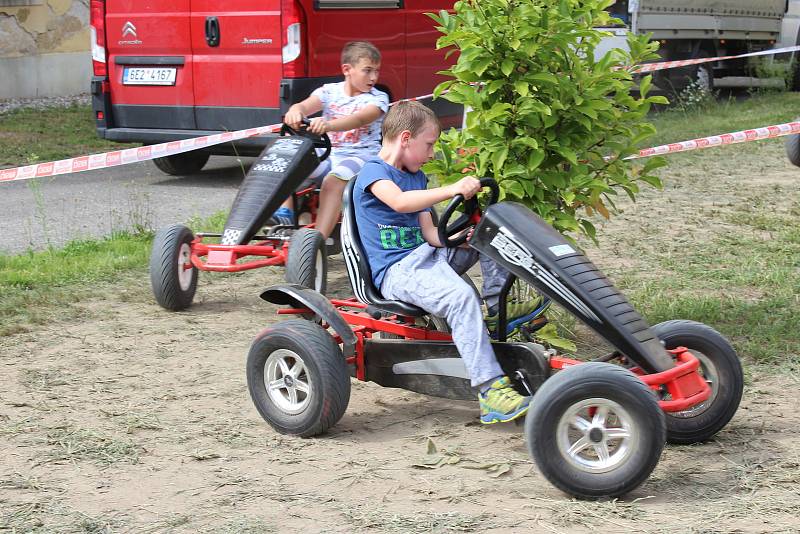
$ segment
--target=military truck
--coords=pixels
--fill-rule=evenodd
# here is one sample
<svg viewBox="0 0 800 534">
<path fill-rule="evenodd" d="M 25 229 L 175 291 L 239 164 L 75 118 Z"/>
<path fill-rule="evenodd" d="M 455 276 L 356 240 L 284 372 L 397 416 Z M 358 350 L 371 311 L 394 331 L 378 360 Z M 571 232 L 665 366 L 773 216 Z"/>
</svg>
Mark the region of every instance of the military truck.
<svg viewBox="0 0 800 534">
<path fill-rule="evenodd" d="M 606 28 L 613 35 L 603 44 L 603 50 L 614 48 L 625 48 L 625 32 L 630 31 L 637 34 L 650 33 L 661 45 L 659 53 L 664 61 L 733 55 L 770 49 L 780 40 L 783 20 L 788 8 L 788 0 L 618 0 L 608 10 L 624 24 L 620 27 Z M 753 62 L 744 58 L 655 72 L 654 80 L 662 89 L 680 92 L 692 82 L 711 90 L 715 81 L 725 77 L 748 77 L 754 75 Z M 794 35 L 785 39 L 797 39 Z"/>
</svg>

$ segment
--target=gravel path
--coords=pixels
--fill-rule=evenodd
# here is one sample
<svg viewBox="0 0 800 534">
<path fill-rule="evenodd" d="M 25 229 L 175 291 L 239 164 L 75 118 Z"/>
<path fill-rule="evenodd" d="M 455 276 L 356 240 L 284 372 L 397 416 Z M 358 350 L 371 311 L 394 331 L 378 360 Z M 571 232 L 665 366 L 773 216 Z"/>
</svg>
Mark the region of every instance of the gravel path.
<svg viewBox="0 0 800 534">
<path fill-rule="evenodd" d="M 77 95 L 31 98 L 19 98 L 0 100 L 0 115 L 16 109 L 25 108 L 43 109 L 55 107 L 68 107 L 75 104 L 89 105 L 91 101 L 91 96 L 87 93 L 83 93 Z"/>
</svg>

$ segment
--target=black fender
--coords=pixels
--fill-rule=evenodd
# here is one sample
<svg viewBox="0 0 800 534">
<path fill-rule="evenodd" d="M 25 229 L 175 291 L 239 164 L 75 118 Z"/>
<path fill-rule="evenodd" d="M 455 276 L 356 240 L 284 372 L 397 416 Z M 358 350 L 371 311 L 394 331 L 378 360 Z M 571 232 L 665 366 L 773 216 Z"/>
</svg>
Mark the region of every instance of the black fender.
<svg viewBox="0 0 800 534">
<path fill-rule="evenodd" d="M 317 291 L 295 284 L 282 284 L 268 287 L 259 295 L 263 300 L 278 305 L 288 305 L 295 308 L 307 308 L 311 310 L 332 328 L 341 338 L 343 342 L 343 353 L 345 357 L 353 356 L 355 349 L 357 339 L 350 326 L 343 318 L 329 300 Z"/>
</svg>

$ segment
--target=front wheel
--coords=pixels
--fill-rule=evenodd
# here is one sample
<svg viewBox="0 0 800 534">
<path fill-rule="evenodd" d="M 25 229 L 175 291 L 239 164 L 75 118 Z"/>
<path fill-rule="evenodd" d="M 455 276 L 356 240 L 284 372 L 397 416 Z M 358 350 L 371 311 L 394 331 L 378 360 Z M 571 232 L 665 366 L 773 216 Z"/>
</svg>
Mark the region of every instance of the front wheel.
<svg viewBox="0 0 800 534">
<path fill-rule="evenodd" d="M 313 289 L 321 294 L 325 294 L 327 283 L 327 257 L 325 240 L 319 231 L 308 228 L 301 228 L 292 235 L 290 242 L 287 256 L 285 277 L 287 282 L 296 284 Z"/>
<path fill-rule="evenodd" d="M 319 325 L 305 320 L 293 319 L 278 324 L 265 330 L 258 336 L 251 347 L 247 361 L 247 382 L 251 397 L 261 416 L 279 433 L 308 437 L 324 433 L 338 421 L 346 411 L 350 396 L 350 376 L 344 358 L 339 347 L 331 335 Z"/>
<path fill-rule="evenodd" d="M 198 270 L 191 264 L 191 246 L 194 236 L 190 229 L 185 226 L 176 224 L 160 230 L 156 235 L 152 246 L 149 269 L 152 289 L 157 302 L 165 309 L 173 311 L 179 311 L 188 307 L 191 303 L 196 292 L 198 277 Z"/>
<path fill-rule="evenodd" d="M 744 380 L 742 367 L 735 351 L 728 341 L 717 331 L 704 324 L 687 320 L 672 320 L 655 325 L 652 329 L 655 335 L 661 339 L 667 349 L 684 346 L 701 362 L 699 371 L 711 388 L 712 392 L 708 400 L 684 411 L 668 413 L 666 417 L 667 427 L 667 438 L 670 443 L 687 444 L 705 441 L 712 437 L 728 423 L 735 413 L 742 397 Z"/>
<path fill-rule="evenodd" d="M 205 166 L 211 154 L 193 151 L 152 159 L 157 168 L 166 174 L 176 176 L 194 174 L 200 171 Z"/>
<path fill-rule="evenodd" d="M 621 496 L 633 490 L 646 480 L 657 464 L 665 443 L 665 417 L 653 392 L 630 371 L 612 364 L 593 362 L 566 368 L 545 382 L 535 395 L 524 427 L 528 448 L 543 475 L 559 489 L 578 498 L 591 499 Z"/>
</svg>

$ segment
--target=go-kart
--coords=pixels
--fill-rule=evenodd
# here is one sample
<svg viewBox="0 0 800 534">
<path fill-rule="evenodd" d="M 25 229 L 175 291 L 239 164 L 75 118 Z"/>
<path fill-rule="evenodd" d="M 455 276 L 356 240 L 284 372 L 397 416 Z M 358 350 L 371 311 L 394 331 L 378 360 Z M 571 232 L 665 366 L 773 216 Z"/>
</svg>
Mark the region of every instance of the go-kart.
<svg viewBox="0 0 800 534">
<path fill-rule="evenodd" d="M 645 482 L 656 465 L 666 441 L 682 444 L 706 441 L 723 428 L 736 412 L 743 390 L 743 369 L 731 344 L 711 327 L 685 319 L 663 322 L 651 328 L 622 295 L 589 259 L 529 209 L 515 202 L 496 203 L 499 188 L 492 179 L 481 180 L 492 192 L 483 212 L 476 199 L 453 198 L 438 222 L 439 239 L 449 247 L 465 242 L 464 230 L 474 224 L 469 246 L 494 259 L 522 281 L 532 285 L 588 325 L 613 346 L 613 352 L 588 362 L 567 358 L 532 342 L 507 340 L 506 318 L 501 301 L 499 336 L 492 346 L 502 367 L 520 393 L 534 396 L 523 429 L 529 451 L 545 477 L 566 493 L 582 498 L 619 497 Z M 426 311 L 403 302 L 385 300 L 374 285 L 359 237 L 352 203 L 353 180 L 345 192 L 341 235 L 342 249 L 355 298 L 329 300 L 316 291 L 296 285 L 269 286 L 260 297 L 274 304 L 290 306 L 277 312 L 303 316 L 267 327 L 255 338 L 248 355 L 246 371 L 250 395 L 260 414 L 277 432 L 306 437 L 324 433 L 340 419 L 348 406 L 351 378 L 452 399 L 476 399 L 464 365 L 444 325 L 426 316 Z M 463 212 L 450 222 L 463 203 Z"/>
<path fill-rule="evenodd" d="M 177 224 L 161 229 L 155 236 L 150 259 L 151 284 L 156 301 L 166 309 L 176 311 L 187 308 L 192 302 L 197 286 L 199 271 L 236 272 L 268 266 L 286 265 L 286 280 L 324 293 L 326 289 L 328 253 L 336 252 L 337 240 L 331 240 L 330 251 L 321 233 L 314 229 L 319 195 L 318 187 L 307 180 L 316 167 L 330 155 L 331 143 L 326 133 L 319 137 L 307 130 L 308 121 L 304 121 L 303 127 L 298 131 L 283 123 L 279 136 L 271 139 L 245 177 L 234 200 L 222 233 L 199 233 L 195 236 L 187 226 Z M 272 213 L 289 197 L 293 198 L 294 212 L 298 214 L 294 225 L 266 225 Z"/>
</svg>

